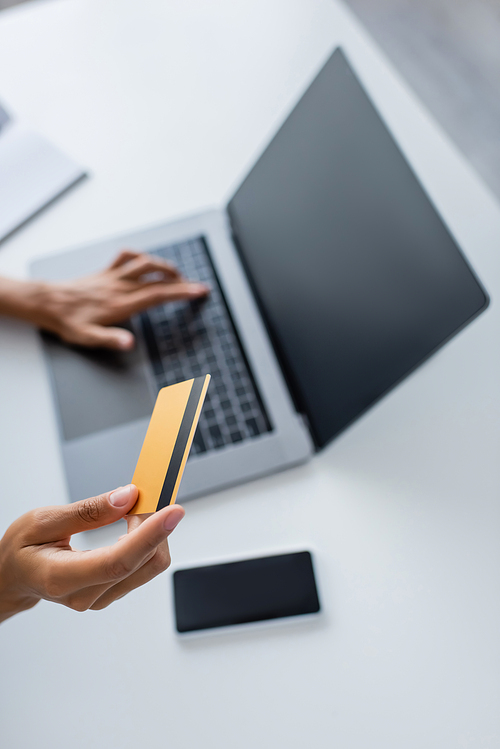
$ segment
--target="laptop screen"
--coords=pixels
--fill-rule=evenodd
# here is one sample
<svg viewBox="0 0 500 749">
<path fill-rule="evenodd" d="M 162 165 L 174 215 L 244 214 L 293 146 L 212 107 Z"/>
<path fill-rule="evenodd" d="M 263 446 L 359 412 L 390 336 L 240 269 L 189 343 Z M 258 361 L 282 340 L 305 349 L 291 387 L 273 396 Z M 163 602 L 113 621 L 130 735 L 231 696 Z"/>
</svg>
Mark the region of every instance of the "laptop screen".
<svg viewBox="0 0 500 749">
<path fill-rule="evenodd" d="M 487 297 L 353 73 L 340 49 L 331 56 L 227 206 L 238 248 L 297 406 L 307 416 L 317 447 L 321 447 L 411 371 L 487 305 Z"/>
</svg>

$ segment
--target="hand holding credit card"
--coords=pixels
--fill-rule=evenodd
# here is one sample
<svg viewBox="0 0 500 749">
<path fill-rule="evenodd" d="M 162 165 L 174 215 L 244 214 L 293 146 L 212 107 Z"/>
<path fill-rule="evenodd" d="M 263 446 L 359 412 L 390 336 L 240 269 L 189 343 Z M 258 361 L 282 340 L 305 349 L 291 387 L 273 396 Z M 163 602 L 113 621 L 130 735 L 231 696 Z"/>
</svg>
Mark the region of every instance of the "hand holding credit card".
<svg viewBox="0 0 500 749">
<path fill-rule="evenodd" d="M 177 494 L 210 380 L 210 374 L 163 388 L 159 391 L 132 481 L 139 491 L 139 499 L 128 515 L 151 513 L 155 512 L 175 502 Z"/>
</svg>

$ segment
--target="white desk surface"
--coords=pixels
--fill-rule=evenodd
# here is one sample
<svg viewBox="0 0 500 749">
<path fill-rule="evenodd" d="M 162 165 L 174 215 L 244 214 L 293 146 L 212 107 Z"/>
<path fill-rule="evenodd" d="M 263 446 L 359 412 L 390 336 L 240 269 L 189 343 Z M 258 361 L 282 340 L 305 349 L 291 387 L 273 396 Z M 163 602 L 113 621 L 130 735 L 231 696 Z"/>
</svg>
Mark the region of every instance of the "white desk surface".
<svg viewBox="0 0 500 749">
<path fill-rule="evenodd" d="M 336 44 L 342 45 L 492 297 L 493 303 L 486 312 L 308 465 L 187 504 L 187 516 L 171 540 L 174 566 L 296 548 L 314 549 L 323 613 L 315 622 L 290 624 L 181 641 L 173 631 L 170 571 L 103 612 L 80 614 L 46 603 L 3 624 L 0 633 L 0 732 L 5 749 L 33 747 L 154 748 L 302 749 L 308 747 L 350 749 L 495 749 L 500 746 L 500 316 L 500 212 L 491 197 L 343 6 L 330 0 L 61 0 L 30 4 L 0 14 L 0 93 L 5 102 L 89 169 L 93 176 L 0 247 L 0 273 L 23 276 L 31 257 L 223 203 Z M 21 323 L 0 321 L 0 444 L 2 529 L 28 508 L 67 500 L 48 386 L 35 334 Z"/>
</svg>

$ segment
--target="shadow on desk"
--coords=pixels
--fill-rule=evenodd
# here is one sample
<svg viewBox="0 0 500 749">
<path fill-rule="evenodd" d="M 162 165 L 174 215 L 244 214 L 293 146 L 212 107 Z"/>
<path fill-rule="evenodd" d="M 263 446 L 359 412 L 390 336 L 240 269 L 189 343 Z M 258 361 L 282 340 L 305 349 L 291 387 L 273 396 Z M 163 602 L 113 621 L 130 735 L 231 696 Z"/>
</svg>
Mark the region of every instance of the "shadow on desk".
<svg viewBox="0 0 500 749">
<path fill-rule="evenodd" d="M 176 639 L 182 650 L 196 652 L 202 650 L 218 649 L 228 645 L 255 644 L 259 642 L 277 640 L 281 642 L 287 637 L 294 638 L 297 634 L 308 632 L 312 635 L 331 627 L 331 617 L 323 611 L 319 614 L 279 619 L 240 625 L 232 627 L 208 629 L 196 633 L 181 635 L 177 635 Z"/>
</svg>

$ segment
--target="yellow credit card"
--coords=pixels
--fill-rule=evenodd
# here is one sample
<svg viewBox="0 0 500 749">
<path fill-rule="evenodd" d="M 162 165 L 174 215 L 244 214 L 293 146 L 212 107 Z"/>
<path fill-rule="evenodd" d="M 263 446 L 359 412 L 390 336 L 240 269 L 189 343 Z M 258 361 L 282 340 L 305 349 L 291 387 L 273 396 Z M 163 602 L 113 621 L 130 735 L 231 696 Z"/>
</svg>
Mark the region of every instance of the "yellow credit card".
<svg viewBox="0 0 500 749">
<path fill-rule="evenodd" d="M 163 388 L 159 392 L 157 398 L 132 481 L 137 486 L 139 493 L 138 501 L 129 514 L 154 513 L 175 501 L 210 380 L 210 375 L 206 375 Z"/>
</svg>

